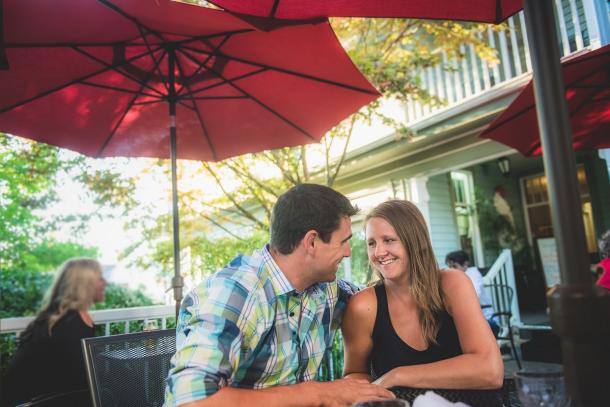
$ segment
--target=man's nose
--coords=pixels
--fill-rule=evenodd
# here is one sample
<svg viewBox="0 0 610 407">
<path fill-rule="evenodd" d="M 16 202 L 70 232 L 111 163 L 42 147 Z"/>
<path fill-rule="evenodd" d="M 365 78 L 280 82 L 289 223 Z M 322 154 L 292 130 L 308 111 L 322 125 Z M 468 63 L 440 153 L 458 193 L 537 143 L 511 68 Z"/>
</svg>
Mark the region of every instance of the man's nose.
<svg viewBox="0 0 610 407">
<path fill-rule="evenodd" d="M 350 257 L 351 255 L 351 246 L 348 242 L 344 251 L 344 257 Z"/>
</svg>

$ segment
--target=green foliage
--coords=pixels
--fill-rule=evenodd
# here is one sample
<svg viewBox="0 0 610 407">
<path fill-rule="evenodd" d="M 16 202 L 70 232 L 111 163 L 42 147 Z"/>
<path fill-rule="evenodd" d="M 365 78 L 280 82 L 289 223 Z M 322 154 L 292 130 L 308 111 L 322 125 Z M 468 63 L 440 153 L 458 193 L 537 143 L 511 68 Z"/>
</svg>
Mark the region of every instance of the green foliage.
<svg viewBox="0 0 610 407">
<path fill-rule="evenodd" d="M 133 290 L 117 284 L 109 283 L 106 288 L 105 300 L 94 305 L 93 310 L 124 308 L 129 308 L 156 305 L 155 301 L 151 299 L 140 289 Z M 125 326 L 123 321 L 119 323 L 114 323 L 110 325 L 110 335 L 121 334 L 125 332 Z M 139 332 L 144 329 L 144 325 L 143 321 L 129 321 L 129 332 Z M 95 332 L 96 336 L 101 336 L 105 334 L 105 327 L 100 325 L 95 327 Z M 158 321 L 158 326 L 161 326 L 160 321 Z M 175 321 L 172 321 L 175 327 Z"/>
<path fill-rule="evenodd" d="M 0 269 L 6 272 L 13 270 L 48 270 L 56 262 L 55 258 L 67 258 L 77 251 L 81 255 L 95 255 L 94 250 L 82 251 L 78 245 L 45 241 L 45 235 L 59 226 L 69 227 L 76 232 L 74 238 L 78 238 L 78 232 L 83 230 L 86 222 L 93 216 L 98 216 L 101 206 L 129 209 L 133 204 L 132 192 L 134 180 L 122 177 L 117 172 L 92 170 L 91 161 L 87 161 L 84 157 L 62 153 L 61 149 L 41 143 L 34 142 L 0 133 Z M 50 216 L 43 211 L 59 199 L 56 188 L 61 176 L 72 178 L 80 182 L 84 189 L 100 207 L 85 214 L 62 216 Z"/>
<path fill-rule="evenodd" d="M 363 286 L 371 282 L 372 276 L 372 271 L 368 260 L 367 247 L 365 239 L 364 232 L 360 231 L 361 232 L 354 233 L 354 237 L 350 241 L 352 252 L 351 258 L 353 282 Z"/>
<path fill-rule="evenodd" d="M 507 248 L 511 249 L 514 263 L 522 267 L 533 263 L 531 249 L 527 242 L 525 232 L 521 229 L 514 226 L 506 217 L 499 214 L 494 206 L 493 199 L 486 196 L 479 190 L 475 191 L 476 199 L 476 207 L 478 218 L 480 232 L 483 245 L 486 253 L 490 253 L 492 258 L 496 258 L 500 253 L 502 249 Z"/>
<path fill-rule="evenodd" d="M 105 300 L 96 304 L 93 308 L 95 310 L 121 308 L 127 308 L 143 306 L 155 305 L 155 302 L 139 289 L 133 290 L 113 283 L 109 283 L 106 288 L 105 296 Z"/>
<path fill-rule="evenodd" d="M 53 274 L 29 271 L 16 270 L 9 272 L 2 271 L 0 274 L 0 318 L 16 317 L 34 315 L 40 307 L 43 295 L 53 279 Z"/>
<path fill-rule="evenodd" d="M 491 251 L 497 256 L 503 248 L 500 241 L 499 236 L 514 236 L 516 232 L 514 227 L 507 218 L 499 214 L 494 206 L 493 199 L 487 197 L 479 191 L 476 191 L 476 206 L 482 242 L 485 249 Z"/>
<path fill-rule="evenodd" d="M 222 268 L 240 253 L 249 254 L 256 250 L 261 248 L 267 243 L 269 238 L 267 232 L 254 231 L 249 235 L 244 235 L 239 238 L 231 237 L 220 237 L 213 240 L 202 234 L 201 229 L 197 227 L 200 223 L 193 224 L 187 220 L 181 223 L 181 247 L 188 248 L 189 256 L 183 256 L 181 262 L 184 276 L 190 271 L 191 277 L 196 281 Z M 171 238 L 148 241 L 153 251 L 152 256 L 138 259 L 138 266 L 145 268 L 160 265 L 165 274 L 173 274 L 173 242 Z M 161 231 L 157 230 L 155 234 L 161 235 Z M 165 235 L 170 235 L 170 228 Z"/>
<path fill-rule="evenodd" d="M 65 261 L 74 257 L 86 257 L 95 258 L 99 255 L 97 248 L 85 247 L 77 243 L 69 242 L 59 242 L 47 239 L 35 246 L 30 250 L 22 254 L 22 257 L 25 270 L 41 272 L 47 272 L 55 270 Z"/>
<path fill-rule="evenodd" d="M 35 211 L 44 208 L 58 198 L 53 190 L 55 175 L 68 165 L 59 158 L 57 149 L 40 143 L 32 143 L 20 140 L 0 133 L 0 269 L 5 270 L 23 265 L 20 255 L 27 250 L 33 237 L 43 229 L 44 223 L 40 217 L 35 215 Z"/>
</svg>

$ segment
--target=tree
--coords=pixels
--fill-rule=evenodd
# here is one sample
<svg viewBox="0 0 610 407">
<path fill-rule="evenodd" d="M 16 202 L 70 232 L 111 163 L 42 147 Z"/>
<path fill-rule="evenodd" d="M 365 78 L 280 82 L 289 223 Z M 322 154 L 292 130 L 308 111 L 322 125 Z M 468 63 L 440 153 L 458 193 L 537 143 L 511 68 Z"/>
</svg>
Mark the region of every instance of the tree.
<svg viewBox="0 0 610 407">
<path fill-rule="evenodd" d="M 30 267 L 34 270 L 48 270 L 47 266 L 54 263 L 54 258 L 63 257 L 70 252 L 82 255 L 96 255 L 96 251 L 82 249 L 79 245 L 68 242 L 60 243 L 46 237 L 47 232 L 57 229 L 60 224 L 64 225 L 69 224 L 75 232 L 74 240 L 78 238 L 78 233 L 84 229 L 86 223 L 91 217 L 99 215 L 101 207 L 120 207 L 126 210 L 132 207 L 135 203 L 131 194 L 134 180 L 123 177 L 115 171 L 93 169 L 90 161 L 81 156 L 64 154 L 59 148 L 26 140 L 0 133 L 0 270 L 5 273 Z M 57 185 L 61 176 L 75 178 L 83 189 L 89 193 L 98 207 L 87 214 L 49 217 L 44 211 L 53 203 L 58 201 Z"/>
<path fill-rule="evenodd" d="M 35 215 L 35 211 L 43 208 L 58 197 L 52 188 L 55 175 L 68 164 L 59 159 L 57 150 L 44 144 L 24 142 L 0 133 L 0 269 L 5 270 L 19 265 L 21 253 L 27 251 L 31 237 L 43 228 L 43 221 Z"/>
<path fill-rule="evenodd" d="M 196 256 L 205 256 L 194 243 L 198 240 L 192 234 L 211 232 L 210 225 L 239 241 L 252 234 L 258 234 L 267 232 L 272 205 L 281 193 L 295 184 L 303 182 L 315 182 L 332 186 L 339 175 L 356 127 L 377 120 L 391 127 L 398 137 L 411 137 L 412 133 L 403 123 L 384 114 L 379 101 L 375 101 L 351 116 L 330 131 L 319 144 L 275 150 L 241 156 L 215 163 L 197 163 L 200 177 L 213 180 L 223 194 L 219 198 L 209 199 L 199 191 L 181 188 L 179 193 L 181 224 L 181 247 Z M 459 57 L 462 44 L 473 45 L 478 55 L 493 63 L 496 54 L 480 39 L 479 33 L 487 29 L 487 25 L 451 22 L 434 22 L 422 20 L 382 19 L 355 19 L 333 19 L 332 24 L 347 51 L 354 62 L 385 97 L 404 102 L 409 97 L 431 105 L 442 105 L 445 101 L 431 95 L 422 87 L 419 75 L 422 69 L 441 63 L 443 52 L 448 58 Z M 145 241 L 155 253 L 154 257 L 169 265 L 172 247 L 167 237 L 171 234 L 169 218 L 156 221 L 143 220 L 139 223 L 146 231 Z M 442 69 L 450 71 L 454 69 L 452 65 L 443 65 Z M 314 163 L 313 156 L 322 157 L 321 163 Z"/>
</svg>

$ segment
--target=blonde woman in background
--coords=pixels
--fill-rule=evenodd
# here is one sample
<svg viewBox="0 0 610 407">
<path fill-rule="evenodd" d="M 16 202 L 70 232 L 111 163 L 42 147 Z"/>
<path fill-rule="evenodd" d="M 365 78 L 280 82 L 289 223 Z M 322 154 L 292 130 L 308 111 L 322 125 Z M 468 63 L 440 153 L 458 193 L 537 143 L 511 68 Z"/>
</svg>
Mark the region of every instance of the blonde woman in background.
<svg viewBox="0 0 610 407">
<path fill-rule="evenodd" d="M 503 385 L 503 364 L 499 350 L 490 328 L 481 311 L 475 291 L 468 277 L 461 271 L 450 269 L 440 270 L 435 259 L 424 218 L 415 205 L 407 201 L 391 200 L 378 205 L 365 217 L 366 237 L 369 261 L 380 279 L 379 283 L 354 295 L 348 304 L 342 327 L 345 344 L 345 376 L 372 381 L 388 388 L 398 386 L 419 388 L 472 389 L 494 389 Z"/>
<path fill-rule="evenodd" d="M 75 258 L 67 261 L 63 264 L 56 275 L 53 283 L 45 295 L 41 309 L 35 318 L 22 333 L 18 341 L 18 348 L 8 367 L 3 388 L 8 405 L 18 404 L 42 395 L 64 393 L 88 388 L 80 339 L 94 336 L 93 322 L 88 311 L 93 304 L 103 300 L 106 285 L 99 262 L 86 258 Z M 83 398 L 85 403 L 89 400 L 88 396 Z"/>
</svg>

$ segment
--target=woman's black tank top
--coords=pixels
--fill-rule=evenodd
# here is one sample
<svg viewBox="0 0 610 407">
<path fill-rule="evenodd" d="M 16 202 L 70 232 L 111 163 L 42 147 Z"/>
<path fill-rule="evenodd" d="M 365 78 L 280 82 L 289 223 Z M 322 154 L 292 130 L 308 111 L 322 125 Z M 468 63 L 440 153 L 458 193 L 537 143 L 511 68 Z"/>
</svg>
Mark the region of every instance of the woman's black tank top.
<svg viewBox="0 0 610 407">
<path fill-rule="evenodd" d="M 395 331 L 390 319 L 386 292 L 384 284 L 378 284 L 375 288 L 377 300 L 377 313 L 372 336 L 373 344 L 371 355 L 371 375 L 376 379 L 396 367 L 430 363 L 450 358 L 462 354 L 457 331 L 453 319 L 445 310 L 441 315 L 439 328 L 436 339 L 437 343 L 430 343 L 428 349 L 419 351 L 411 347 L 402 340 Z"/>
</svg>

